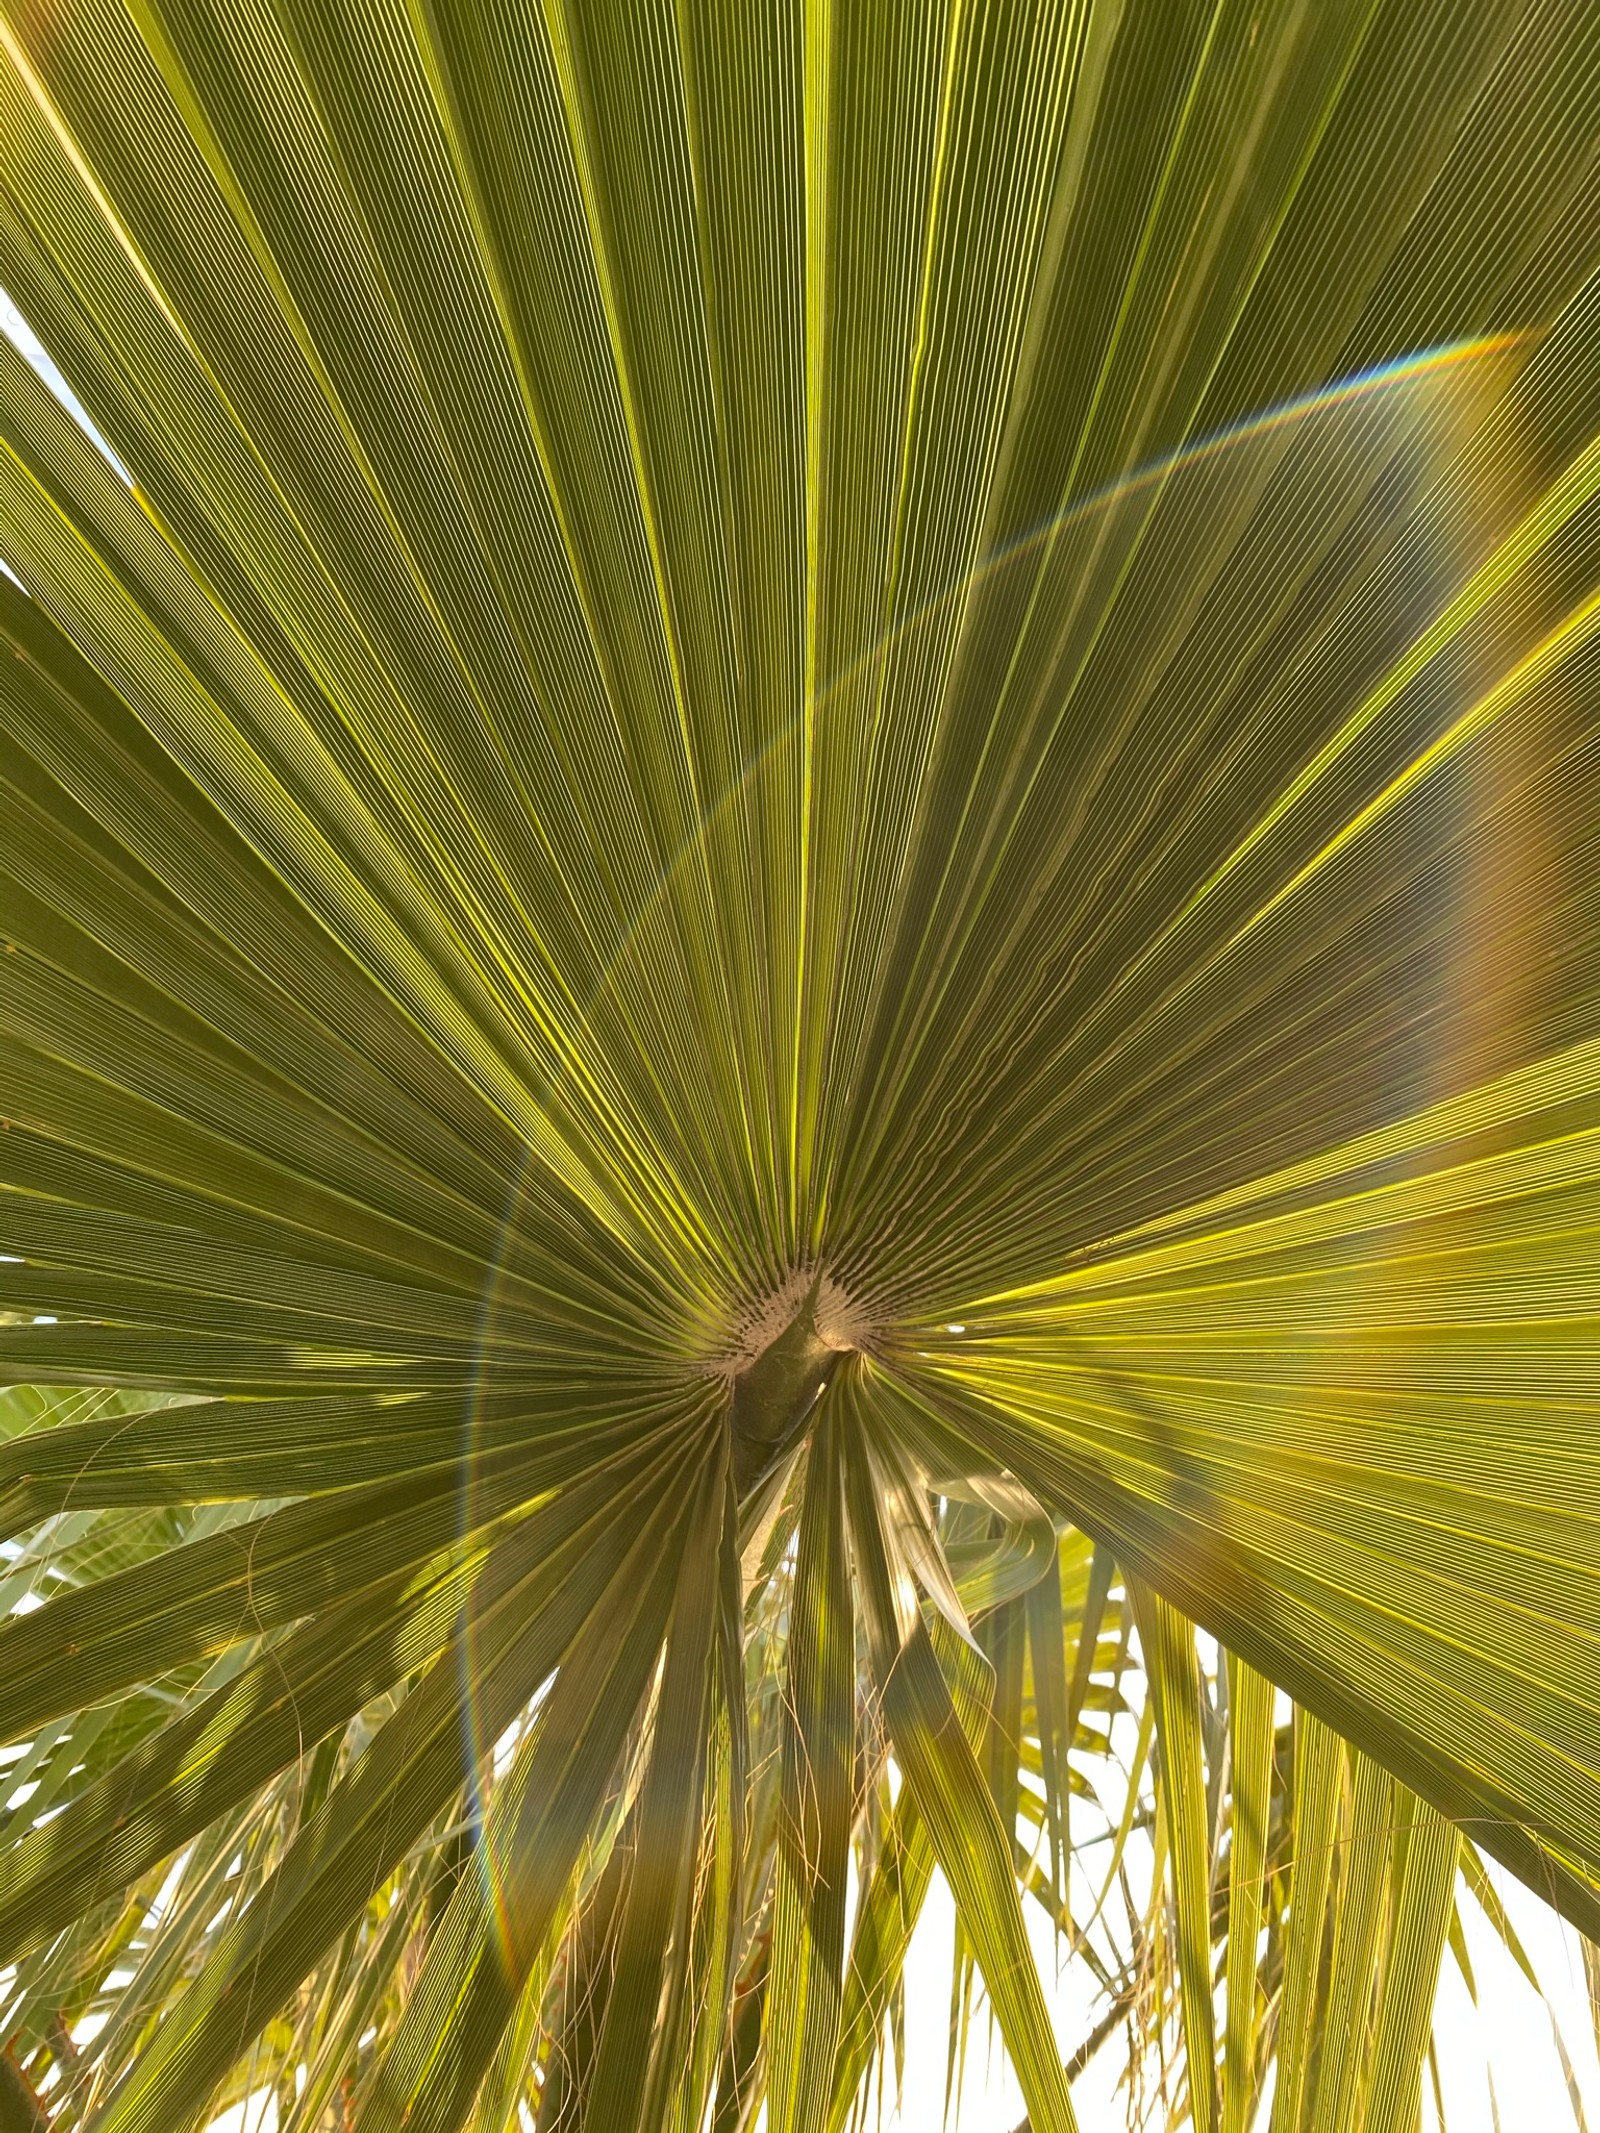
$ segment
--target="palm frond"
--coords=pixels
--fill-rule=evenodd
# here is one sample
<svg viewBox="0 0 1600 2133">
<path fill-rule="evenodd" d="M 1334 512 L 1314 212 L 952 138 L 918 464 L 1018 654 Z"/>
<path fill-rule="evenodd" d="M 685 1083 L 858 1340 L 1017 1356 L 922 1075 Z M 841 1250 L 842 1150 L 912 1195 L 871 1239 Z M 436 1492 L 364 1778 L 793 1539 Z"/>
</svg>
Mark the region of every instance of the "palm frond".
<svg viewBox="0 0 1600 2133">
<path fill-rule="evenodd" d="M 1497 1858 L 1600 1938 L 1600 1528 L 1596 1476 L 1600 1077 L 1594 696 L 1600 647 L 1600 18 L 1580 0 L 1333 0 L 1333 5 L 513 0 L 87 0 L 0 8 L 0 285 L 39 338 L 0 333 L 0 1376 L 0 1715 L 15 1778 L 0 1816 L 0 2124 L 174 2133 L 265 2087 L 285 2133 L 612 2133 L 845 2133 L 886 2097 L 903 2038 L 907 1951 L 937 1871 L 958 1907 L 952 2071 L 987 2004 L 1038 2133 L 1075 2126 L 1070 2080 L 1124 2030 L 1128 2112 L 1215 2133 L 1411 2133 L 1457 1896 Z M 1096 1986 L 1091 2030 L 1062 2047 L 1028 1938 L 1038 1914 Z"/>
</svg>

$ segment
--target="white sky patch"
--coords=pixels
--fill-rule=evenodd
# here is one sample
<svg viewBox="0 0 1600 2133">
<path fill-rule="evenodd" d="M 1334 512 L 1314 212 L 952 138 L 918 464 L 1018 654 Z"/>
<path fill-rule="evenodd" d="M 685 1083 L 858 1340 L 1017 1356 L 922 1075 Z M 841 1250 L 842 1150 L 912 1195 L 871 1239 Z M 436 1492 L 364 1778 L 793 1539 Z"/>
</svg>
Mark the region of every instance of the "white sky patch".
<svg viewBox="0 0 1600 2133">
<path fill-rule="evenodd" d="M 145 1931 L 154 1931 L 174 1902 L 190 1853 L 186 1849 L 173 1864 L 145 1915 Z"/>
<path fill-rule="evenodd" d="M 240 2102 L 210 2121 L 205 2133 L 278 2133 L 278 2112 L 275 2092 L 268 2087 L 250 2093 Z"/>
<path fill-rule="evenodd" d="M 0 331 L 41 379 L 127 486 L 133 487 L 132 477 L 102 436 L 33 329 L 4 289 L 0 287 Z M 0 566 L 6 568 L 6 575 L 21 583 L 9 566 Z"/>
<path fill-rule="evenodd" d="M 1495 2133 L 1488 2088 L 1492 2072 L 1501 2133 L 1577 2133 L 1551 2026 L 1552 2011 L 1559 2022 L 1590 2126 L 1600 2108 L 1600 2074 L 1577 1937 L 1546 1904 L 1493 1865 L 1489 1869 L 1544 1987 L 1549 2007 L 1541 2002 L 1470 1898 L 1461 1907 L 1478 1989 L 1478 2006 L 1472 2006 L 1453 1956 L 1446 1952 L 1435 2009 L 1434 2033 L 1444 2089 L 1447 2133 Z M 905 2086 L 902 2108 L 894 2111 L 892 2060 L 882 2133 L 923 2133 L 944 2123 L 944 2093 L 954 1910 L 942 1874 L 936 1874 L 907 1959 Z M 961 2099 L 961 2133 L 1011 2133 L 1024 2112 L 1020 2090 L 998 2044 L 991 2054 L 981 2011 L 971 2033 Z M 1072 2051 L 1093 2024 L 1097 2004 L 1086 1966 L 1066 1960 L 1058 1969 L 1047 1920 L 1031 1900 L 1023 1909 L 1059 2048 Z M 1127 2093 L 1118 2088 L 1127 2060 L 1113 2038 L 1073 2086 L 1072 2097 L 1083 2133 L 1123 2133 Z M 1127 1860 L 1142 1897 L 1148 1886 L 1149 1839 L 1136 1831 Z M 1430 2080 L 1424 2075 L 1422 2133 L 1439 2133 Z M 1253 2124 L 1260 2133 L 1270 2112 L 1270 2089 Z"/>
<path fill-rule="evenodd" d="M 492 1771 L 496 1782 L 503 1777 L 511 1762 L 523 1732 L 523 1720 L 519 1713 L 494 1744 L 492 1755 Z"/>
<path fill-rule="evenodd" d="M 1492 1861 L 1485 1864 L 1542 1985 L 1544 2000 L 1536 1994 L 1471 1896 L 1458 1884 L 1463 1925 L 1478 1989 L 1474 2006 L 1453 1955 L 1446 1950 L 1435 2004 L 1433 2033 L 1443 2080 L 1447 2133 L 1578 2133 L 1551 2021 L 1558 2022 L 1589 2127 L 1600 2125 L 1600 2058 L 1588 2002 L 1580 1940 L 1551 1907 Z M 892 2060 L 881 2133 L 924 2133 L 945 2123 L 945 2092 L 954 1912 L 943 1874 L 936 1873 L 908 1955 L 906 1978 L 905 2083 L 901 2109 L 894 2109 Z M 1065 2054 L 1082 2042 L 1103 2007 L 1084 1963 L 1060 1961 L 1042 1908 L 1030 1899 L 1022 1906 L 1059 2049 Z M 981 2009 L 970 2034 L 965 2077 L 961 2085 L 961 2133 L 1011 2133 L 1024 2114 L 1021 2094 L 1001 2047 L 988 2045 L 986 2015 Z M 1082 2133 L 1121 2133 L 1127 2122 L 1126 2051 L 1114 2036 L 1073 2085 L 1072 2096 Z M 1147 1902 L 1154 1859 L 1149 1831 L 1134 1829 L 1123 1862 L 1138 1906 Z M 1112 1720 L 1110 1745 L 1125 1766 L 1136 1736 L 1142 1684 L 1136 1674 L 1123 1677 L 1131 1708 Z M 1096 1884 L 1099 1852 L 1091 1847 L 1073 1870 L 1073 1898 Z M 1440 2133 L 1430 2080 L 1424 2074 L 1421 2133 Z M 1271 2108 L 1271 2082 L 1252 2122 L 1253 2133 L 1263 2133 Z M 1201 1633 L 1202 1662 L 1214 1670 L 1218 1648 Z M 1288 1698 L 1279 1698 L 1280 1717 L 1293 1713 Z M 1492 2077 L 1498 2121 L 1489 2100 Z"/>
</svg>

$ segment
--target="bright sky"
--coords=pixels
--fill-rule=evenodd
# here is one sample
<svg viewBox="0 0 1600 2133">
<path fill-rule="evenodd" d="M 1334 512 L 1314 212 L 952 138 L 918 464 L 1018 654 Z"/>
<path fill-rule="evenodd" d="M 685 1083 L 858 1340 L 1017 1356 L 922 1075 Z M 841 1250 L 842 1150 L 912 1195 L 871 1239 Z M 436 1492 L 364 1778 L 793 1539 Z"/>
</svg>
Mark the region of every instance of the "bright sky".
<svg viewBox="0 0 1600 2133">
<path fill-rule="evenodd" d="M 0 287 L 0 331 L 33 367 L 126 482 L 128 475 L 92 422 L 71 388 L 27 321 L 4 289 Z"/>
<path fill-rule="evenodd" d="M 1453 1958 L 1447 1952 L 1435 2016 L 1447 2133 L 1494 2133 L 1487 2074 L 1493 2070 L 1501 2133 L 1559 2133 L 1575 2124 L 1548 2012 L 1470 1899 L 1463 1907 L 1479 2002 L 1474 2009 Z M 905 2093 L 902 2112 L 884 2117 L 885 2133 L 926 2133 L 942 2125 L 954 1909 L 942 1878 L 936 1878 L 908 1968 Z M 1600 2070 L 1577 1939 L 1549 1907 L 1498 1870 L 1491 1872 L 1560 2024 L 1591 2122 L 1600 2126 Z M 1024 2113 L 1020 2093 L 999 2052 L 986 2066 L 975 2024 L 960 2133 L 1009 2133 Z M 1115 2092 L 1123 2061 L 1110 2043 L 1075 2086 L 1072 2096 L 1084 2133 L 1121 2133 L 1126 2122 L 1123 2098 Z M 1089 2027 L 1088 1994 L 1069 1973 L 1050 1996 L 1062 2053 L 1073 2051 Z M 1047 1977 L 1052 1960 L 1048 1927 L 1035 1905 L 1029 1927 Z M 1425 2082 L 1424 2133 L 1437 2133 L 1437 2117 Z"/>
<path fill-rule="evenodd" d="M 1600 2124 L 1600 2070 L 1577 1939 L 1549 1907 L 1498 1870 L 1491 1870 L 1527 1954 L 1544 1983 L 1548 2007 L 1538 1998 L 1475 1905 L 1463 1905 L 1479 2004 L 1474 2009 L 1453 1957 L 1447 1955 L 1435 2012 L 1447 2133 L 1496 2133 L 1488 2079 L 1492 2071 L 1501 2133 L 1558 2133 L 1575 2124 L 1550 2014 L 1559 2021 L 1586 2112 Z M 943 2125 L 954 1909 L 942 1876 L 936 1875 L 908 1965 L 906 2057 L 902 2108 L 884 2112 L 883 2133 L 928 2133 Z M 985 2053 L 982 2017 L 975 2027 L 962 2098 L 961 2133 L 1011 2133 L 1024 2112 L 1020 2094 L 1001 2052 Z M 1074 2087 L 1074 2102 L 1084 2133 L 1122 2133 L 1126 2110 L 1117 2089 L 1122 2060 L 1110 2044 Z M 1049 1995 L 1062 2054 L 1074 2050 L 1090 2023 L 1090 1997 L 1080 1975 L 1069 1971 Z M 271 2092 L 264 2091 L 214 2120 L 207 2133 L 277 2133 L 277 2111 Z M 1035 1905 L 1029 1927 L 1046 1977 L 1054 1968 L 1049 1931 Z M 1431 2088 L 1425 2081 L 1423 2133 L 1439 2133 Z"/>
<path fill-rule="evenodd" d="M 1577 1940 L 1547 1906 L 1497 1870 L 1493 1875 L 1527 1953 L 1543 1981 L 1550 2008 L 1539 2000 L 1486 1922 L 1468 1905 L 1467 1937 L 1480 2000 L 1474 2009 L 1453 1958 L 1447 1955 L 1436 2012 L 1436 2031 L 1448 2133 L 1495 2133 L 1488 2078 L 1493 2073 L 1501 2133 L 1557 2133 L 1575 2123 L 1549 2017 L 1559 2020 L 1585 2107 L 1600 2122 L 1600 2073 Z M 926 2133 L 943 2125 L 949 1991 L 955 1912 L 942 1877 L 936 1875 L 908 1968 L 906 2059 L 902 2109 L 884 2113 L 884 2133 Z M 962 2098 L 961 2133 L 1011 2133 L 1023 2113 L 1020 2095 L 1000 2052 L 985 2057 L 979 2021 Z M 1074 2102 L 1084 2133 L 1121 2133 L 1126 2118 L 1116 2084 L 1121 2068 L 1110 2045 L 1074 2087 Z M 1062 1976 L 1050 1998 L 1063 2054 L 1075 2048 L 1088 2024 L 1089 1997 L 1077 1976 Z M 275 2101 L 266 2091 L 215 2119 L 208 2133 L 278 2133 Z M 1048 1930 L 1035 1905 L 1030 1927 L 1047 1977 L 1052 1963 Z M 1423 2133 L 1439 2133 L 1431 2092 L 1425 2083 Z"/>
</svg>

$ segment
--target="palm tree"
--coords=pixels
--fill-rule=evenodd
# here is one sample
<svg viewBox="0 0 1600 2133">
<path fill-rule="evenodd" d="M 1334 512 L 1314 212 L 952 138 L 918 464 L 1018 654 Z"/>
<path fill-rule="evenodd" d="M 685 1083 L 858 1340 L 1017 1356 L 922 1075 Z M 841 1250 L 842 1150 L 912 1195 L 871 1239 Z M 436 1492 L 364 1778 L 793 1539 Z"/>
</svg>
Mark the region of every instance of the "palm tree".
<svg viewBox="0 0 1600 2133">
<path fill-rule="evenodd" d="M 1414 2133 L 1440 1960 L 1487 1854 L 1600 1937 L 1600 1018 L 1595 687 L 1600 646 L 1600 18 L 1586 0 L 995 0 L 461 0 L 8 0 L 0 33 L 0 280 L 69 383 L 83 420 L 0 339 L 2 1358 L 5 1406 L 0 1732 L 14 1744 L 0 1853 L 1 2126 L 173 2133 L 268 2085 L 284 2130 L 843 2132 L 892 2087 L 908 1942 L 937 1868 L 959 1914 L 952 2048 L 983 1993 L 1039 2133 L 1074 2127 L 1069 2079 L 1111 2034 L 1129 2035 L 1130 2112 L 1212 2133 Z M 1096 2023 L 1064 2061 L 1027 1934 L 1038 1915 L 1096 1980 Z"/>
</svg>

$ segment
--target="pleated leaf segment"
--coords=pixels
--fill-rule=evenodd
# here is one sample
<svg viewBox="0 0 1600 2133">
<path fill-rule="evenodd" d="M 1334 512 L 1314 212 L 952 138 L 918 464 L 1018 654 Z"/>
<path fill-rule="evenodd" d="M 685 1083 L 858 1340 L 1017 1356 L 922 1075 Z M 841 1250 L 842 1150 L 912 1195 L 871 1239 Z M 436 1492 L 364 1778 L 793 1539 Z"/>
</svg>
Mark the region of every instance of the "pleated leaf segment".
<svg viewBox="0 0 1600 2133">
<path fill-rule="evenodd" d="M 907 1946 L 939 1880 L 955 1899 L 950 2084 L 985 2007 L 1036 2133 L 1071 2133 L 1077 2075 L 1114 2039 L 1132 2108 L 1210 2133 L 1415 2133 L 1439 1968 L 1474 1905 L 1525 1964 L 1484 1853 L 1600 1935 L 1600 14 L 1581 0 L 993 0 L 76 0 L 0 7 L 0 1364 L 1 2128 L 180 2133 L 266 2088 L 288 2133 L 843 2133 L 894 2096 L 907 2048 Z M 1058 2034 L 1036 1954 L 1051 1938 L 1094 2006 L 1086 2034 Z"/>
</svg>

